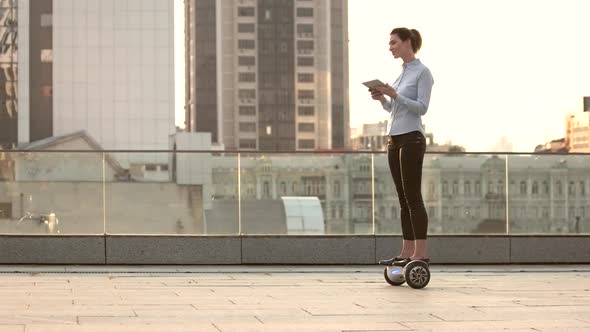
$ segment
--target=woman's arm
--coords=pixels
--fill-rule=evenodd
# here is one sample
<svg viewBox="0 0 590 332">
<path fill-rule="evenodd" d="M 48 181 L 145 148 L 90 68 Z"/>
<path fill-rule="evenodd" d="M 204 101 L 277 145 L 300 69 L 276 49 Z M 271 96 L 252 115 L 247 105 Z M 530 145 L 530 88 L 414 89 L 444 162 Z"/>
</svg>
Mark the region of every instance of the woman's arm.
<svg viewBox="0 0 590 332">
<path fill-rule="evenodd" d="M 407 109 L 419 115 L 423 115 L 427 112 L 430 100 L 433 82 L 433 78 L 431 72 L 426 68 L 420 75 L 418 79 L 417 86 L 417 100 L 413 100 L 398 94 L 396 98 L 395 97 L 395 102 L 405 105 Z"/>
</svg>

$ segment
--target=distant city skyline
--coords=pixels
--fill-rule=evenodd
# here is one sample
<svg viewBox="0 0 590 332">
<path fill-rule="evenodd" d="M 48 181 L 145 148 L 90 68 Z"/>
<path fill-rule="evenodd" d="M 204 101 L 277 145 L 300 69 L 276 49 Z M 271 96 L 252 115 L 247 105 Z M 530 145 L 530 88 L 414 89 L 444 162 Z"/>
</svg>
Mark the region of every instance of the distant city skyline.
<svg viewBox="0 0 590 332">
<path fill-rule="evenodd" d="M 374 123 L 387 119 L 387 113 L 380 108 L 377 102 L 371 100 L 361 82 L 375 77 L 391 84 L 401 71 L 401 61 L 393 59 L 387 48 L 388 34 L 394 27 L 403 26 L 419 29 L 424 39 L 423 47 L 417 56 L 432 70 L 435 81 L 430 109 L 424 119 L 427 131 L 434 133 L 437 142 L 450 142 L 466 147 L 469 152 L 491 150 L 501 138 L 512 143 L 514 151 L 532 152 L 536 145 L 564 136 L 566 114 L 583 112 L 583 96 L 590 96 L 590 44 L 585 40 L 590 29 L 586 24 L 590 3 L 582 0 L 554 1 L 521 0 L 517 2 L 506 0 L 471 2 L 467 0 L 454 0 L 444 1 L 426 0 L 407 2 L 396 0 L 373 0 L 367 1 L 349 0 L 350 108 L 350 126 L 357 129 L 365 123 Z M 183 54 L 177 50 L 183 43 L 182 0 L 176 0 L 176 82 L 183 82 Z M 184 119 L 184 92 L 180 84 L 176 91 L 176 124 L 182 127 Z"/>
</svg>

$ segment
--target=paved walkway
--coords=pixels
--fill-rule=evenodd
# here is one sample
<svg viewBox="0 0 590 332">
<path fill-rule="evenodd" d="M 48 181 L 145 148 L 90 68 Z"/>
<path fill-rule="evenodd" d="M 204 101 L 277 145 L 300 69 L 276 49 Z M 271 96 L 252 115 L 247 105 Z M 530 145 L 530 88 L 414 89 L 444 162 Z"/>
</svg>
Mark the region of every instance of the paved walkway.
<svg viewBox="0 0 590 332">
<path fill-rule="evenodd" d="M 590 331 L 590 266 L 550 265 L 546 266 L 433 266 L 432 280 L 424 290 L 414 290 L 407 286 L 391 287 L 383 280 L 381 268 L 375 266 L 315 267 L 236 266 L 228 267 L 52 267 L 0 266 L 0 331 L 101 331 L 411 331 Z"/>
</svg>

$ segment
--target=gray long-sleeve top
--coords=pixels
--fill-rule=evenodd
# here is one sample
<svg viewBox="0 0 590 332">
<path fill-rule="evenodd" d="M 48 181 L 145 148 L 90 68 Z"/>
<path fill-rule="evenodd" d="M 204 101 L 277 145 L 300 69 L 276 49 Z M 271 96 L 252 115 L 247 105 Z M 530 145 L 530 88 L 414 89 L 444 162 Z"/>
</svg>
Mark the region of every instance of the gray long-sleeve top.
<svg viewBox="0 0 590 332">
<path fill-rule="evenodd" d="M 387 101 L 382 104 L 383 108 L 390 113 L 387 129 L 385 135 L 399 135 L 415 131 L 419 131 L 424 134 L 421 118 L 422 115 L 426 114 L 430 101 L 432 86 L 434 82 L 430 70 L 417 59 L 411 62 L 403 64 L 403 71 L 392 86 L 396 91 L 398 95 L 395 100 L 390 99 L 386 96 Z"/>
</svg>

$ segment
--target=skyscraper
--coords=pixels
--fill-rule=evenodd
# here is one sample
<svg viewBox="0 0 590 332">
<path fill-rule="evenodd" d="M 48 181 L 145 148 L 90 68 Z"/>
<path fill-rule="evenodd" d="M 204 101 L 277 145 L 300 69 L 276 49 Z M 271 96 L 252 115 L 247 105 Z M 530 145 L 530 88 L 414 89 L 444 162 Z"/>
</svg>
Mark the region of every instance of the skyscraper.
<svg viewBox="0 0 590 332">
<path fill-rule="evenodd" d="M 14 0 L 1 2 L 0 23 L 0 35 L 3 41 L 0 51 L 0 82 L 5 88 L 0 91 L 0 143 L 5 147 L 25 144 L 48 137 L 65 135 L 84 130 L 106 149 L 132 150 L 169 149 L 171 134 L 175 133 L 174 114 L 174 68 L 173 53 L 174 11 L 173 0 Z M 18 60 L 15 50 L 18 44 Z"/>
<path fill-rule="evenodd" d="M 186 32 L 186 127 L 188 131 L 211 132 L 213 142 L 221 144 L 227 149 L 290 150 L 337 149 L 349 147 L 348 57 L 347 2 L 342 0 L 313 1 L 305 0 L 185 0 Z"/>
<path fill-rule="evenodd" d="M 17 33 L 18 11 L 17 12 L 18 5 L 16 0 L 10 0 L 6 1 L 0 1 L 0 148 L 13 148 L 17 143 L 18 111 L 17 85 L 18 79 L 18 55 L 17 50 L 18 42 Z"/>
</svg>

